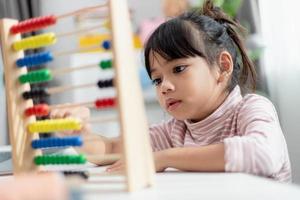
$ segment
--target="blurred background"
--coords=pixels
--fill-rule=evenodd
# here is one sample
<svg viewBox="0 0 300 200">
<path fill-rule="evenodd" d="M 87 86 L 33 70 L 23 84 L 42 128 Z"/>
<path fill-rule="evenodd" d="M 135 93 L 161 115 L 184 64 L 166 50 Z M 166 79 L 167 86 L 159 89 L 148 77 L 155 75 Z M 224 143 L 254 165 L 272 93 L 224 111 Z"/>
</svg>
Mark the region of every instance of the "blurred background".
<svg viewBox="0 0 300 200">
<path fill-rule="evenodd" d="M 246 42 L 251 58 L 255 62 L 259 76 L 257 92 L 269 98 L 276 107 L 287 142 L 291 160 L 294 182 L 300 185 L 300 150 L 298 146 L 300 142 L 300 63 L 300 28 L 298 20 L 300 16 L 298 9 L 300 3 L 296 0 L 216 0 L 216 3 L 234 18 L 240 21 L 247 29 Z M 201 7 L 203 0 L 129 0 L 130 10 L 133 27 L 137 61 L 143 89 L 149 123 L 157 123 L 168 118 L 167 114 L 161 110 L 156 100 L 154 91 L 144 69 L 142 51 L 143 43 L 157 26 L 170 17 L 175 16 L 189 9 Z M 58 15 L 88 6 L 92 6 L 101 3 L 101 0 L 0 0 L 0 19 L 5 17 L 22 20 L 37 16 L 52 14 Z M 49 48 L 52 51 L 72 49 L 89 45 L 91 41 L 97 44 L 107 37 L 107 33 L 103 31 L 95 31 L 61 40 L 55 45 Z M 72 102 L 79 102 L 91 100 L 96 93 L 100 97 L 115 95 L 115 90 L 100 91 L 96 88 L 65 93 L 43 100 L 52 104 Z M 73 66 L 77 66 L 88 62 L 92 63 L 109 56 L 104 53 L 99 56 L 101 49 L 91 52 L 83 52 L 55 59 L 51 64 L 50 68 Z M 98 24 L 102 16 L 96 13 L 66 19 L 45 31 L 53 31 L 57 33 L 67 32 L 74 29 Z M 99 73 L 99 69 L 92 69 L 73 73 L 69 76 L 57 78 L 47 86 L 55 86 L 63 84 L 83 84 L 94 78 L 104 78 L 113 76 L 112 72 L 103 72 Z M 8 145 L 8 141 L 4 83 L 3 82 L 3 62 L 0 54 L 0 145 Z M 110 137 L 116 136 L 118 132 L 118 125 L 113 123 L 93 127 L 94 131 Z M 93 111 L 92 115 L 112 115 L 115 111 L 107 109 L 99 112 Z"/>
</svg>

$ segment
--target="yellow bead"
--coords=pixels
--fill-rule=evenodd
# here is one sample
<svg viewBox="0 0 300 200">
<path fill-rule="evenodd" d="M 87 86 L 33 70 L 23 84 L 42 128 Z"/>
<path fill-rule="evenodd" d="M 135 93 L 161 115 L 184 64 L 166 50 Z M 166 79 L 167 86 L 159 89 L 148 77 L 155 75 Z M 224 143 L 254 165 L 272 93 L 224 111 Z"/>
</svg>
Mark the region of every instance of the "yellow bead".
<svg viewBox="0 0 300 200">
<path fill-rule="evenodd" d="M 32 49 L 47 46 L 51 45 L 55 43 L 57 39 L 56 38 L 55 33 L 47 33 L 45 34 L 38 35 L 36 36 L 28 37 L 19 41 L 14 42 L 13 45 L 14 50 L 18 51 L 21 50 Z"/>
<path fill-rule="evenodd" d="M 32 123 L 31 122 L 28 126 L 28 131 L 31 133 L 37 133 L 35 132 L 42 133 L 59 131 L 76 130 L 80 130 L 81 128 L 81 123 L 79 120 L 75 119 L 50 119 L 52 120 L 47 120 L 39 121 Z"/>
</svg>

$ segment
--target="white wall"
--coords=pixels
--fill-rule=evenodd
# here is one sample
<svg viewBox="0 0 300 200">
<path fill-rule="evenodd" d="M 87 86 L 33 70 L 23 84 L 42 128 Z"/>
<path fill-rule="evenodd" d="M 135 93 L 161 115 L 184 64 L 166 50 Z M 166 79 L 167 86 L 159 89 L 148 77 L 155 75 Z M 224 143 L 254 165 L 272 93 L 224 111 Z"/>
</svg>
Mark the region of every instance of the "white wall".
<svg viewBox="0 0 300 200">
<path fill-rule="evenodd" d="M 299 8 L 300 2 L 296 0 L 276 1 L 271 1 L 259 0 L 260 5 L 263 39 L 265 44 L 264 59 L 264 64 L 267 73 L 270 90 L 271 100 L 276 104 L 281 122 L 283 130 L 285 134 L 291 159 L 293 178 L 296 183 L 300 184 L 300 110 L 300 41 L 299 37 L 300 33 L 300 27 L 298 19 L 300 18 Z"/>
</svg>

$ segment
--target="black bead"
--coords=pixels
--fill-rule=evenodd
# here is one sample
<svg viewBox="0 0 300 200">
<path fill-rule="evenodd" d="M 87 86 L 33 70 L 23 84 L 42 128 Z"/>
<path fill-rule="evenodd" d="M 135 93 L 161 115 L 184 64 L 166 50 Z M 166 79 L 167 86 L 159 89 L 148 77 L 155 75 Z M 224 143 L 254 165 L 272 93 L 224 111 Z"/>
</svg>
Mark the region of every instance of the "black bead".
<svg viewBox="0 0 300 200">
<path fill-rule="evenodd" d="M 102 80 L 98 81 L 97 85 L 98 85 L 99 88 L 102 88 L 113 87 L 113 79 L 108 79 L 106 80 Z"/>
<path fill-rule="evenodd" d="M 34 88 L 36 89 L 31 89 L 33 90 L 24 92 L 23 93 L 22 95 L 25 100 L 35 98 L 39 98 L 46 97 L 50 95 L 45 88 Z"/>
<path fill-rule="evenodd" d="M 86 171 L 63 171 L 63 174 L 66 176 L 78 176 L 84 179 L 88 179 L 89 177 L 89 173 Z"/>
</svg>

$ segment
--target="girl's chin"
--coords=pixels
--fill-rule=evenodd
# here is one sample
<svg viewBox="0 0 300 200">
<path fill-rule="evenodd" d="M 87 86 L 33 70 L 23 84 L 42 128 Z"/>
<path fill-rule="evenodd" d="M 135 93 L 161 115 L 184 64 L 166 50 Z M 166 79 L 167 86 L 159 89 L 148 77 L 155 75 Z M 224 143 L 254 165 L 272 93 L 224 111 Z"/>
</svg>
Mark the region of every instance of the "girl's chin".
<svg viewBox="0 0 300 200">
<path fill-rule="evenodd" d="M 183 121 L 189 119 L 187 116 L 179 115 L 181 114 L 172 113 L 168 112 L 168 114 L 175 118 L 176 120 L 180 120 Z"/>
</svg>

